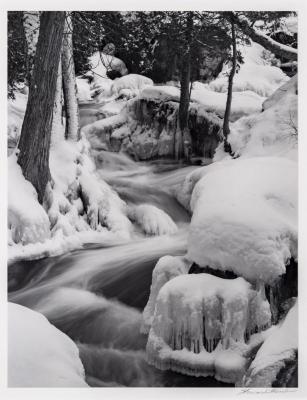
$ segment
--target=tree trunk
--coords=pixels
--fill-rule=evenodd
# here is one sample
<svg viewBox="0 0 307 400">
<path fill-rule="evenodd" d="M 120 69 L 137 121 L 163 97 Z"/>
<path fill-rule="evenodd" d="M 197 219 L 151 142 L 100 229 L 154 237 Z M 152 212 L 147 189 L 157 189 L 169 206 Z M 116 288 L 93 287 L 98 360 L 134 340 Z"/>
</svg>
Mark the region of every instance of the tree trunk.
<svg viewBox="0 0 307 400">
<path fill-rule="evenodd" d="M 75 70 L 73 54 L 72 29 L 72 23 L 71 16 L 69 13 L 66 18 L 64 32 L 62 55 L 62 63 L 63 85 L 64 103 L 66 120 L 65 137 L 72 140 L 78 140 L 80 137 L 80 132 L 79 113 L 77 97 L 77 92 L 75 76 Z"/>
<path fill-rule="evenodd" d="M 231 154 L 232 150 L 229 142 L 228 141 L 228 137 L 230 133 L 229 122 L 231 110 L 233 79 L 236 71 L 237 61 L 236 36 L 234 20 L 231 17 L 231 23 L 232 45 L 232 65 L 228 81 L 228 89 L 226 105 L 223 124 L 224 146 L 225 151 Z"/>
<path fill-rule="evenodd" d="M 37 42 L 39 33 L 39 29 L 40 19 L 38 11 L 33 11 L 31 12 L 23 12 L 23 25 L 27 46 L 27 57 L 26 62 L 27 78 L 28 84 L 30 84 L 33 66 L 33 62 L 36 50 Z"/>
<path fill-rule="evenodd" d="M 184 143 L 189 141 L 188 121 L 188 117 L 190 97 L 191 66 L 191 39 L 193 28 L 193 18 L 192 13 L 188 13 L 187 21 L 186 34 L 186 47 L 181 63 L 180 91 L 180 95 L 179 114 L 178 120 L 179 130 L 177 127 L 177 135 L 175 151 L 175 156 L 177 160 L 181 158 L 185 153 L 185 149 L 190 144 Z"/>
<path fill-rule="evenodd" d="M 297 50 L 291 47 L 277 42 L 261 32 L 257 32 L 254 28 L 250 26 L 248 21 L 239 17 L 234 13 L 232 13 L 233 20 L 236 25 L 241 29 L 241 31 L 251 38 L 253 41 L 258 43 L 265 48 L 269 50 L 278 57 L 282 57 L 290 61 L 296 61 L 298 54 Z"/>
<path fill-rule="evenodd" d="M 61 50 L 65 18 L 65 12 L 42 12 L 40 24 L 40 29 L 35 58 L 32 78 L 29 90 L 29 96 L 18 148 L 20 149 L 18 160 L 25 178 L 31 182 L 37 191 L 39 203 L 43 202 L 45 190 L 50 177 L 49 162 L 49 156 L 52 120 L 55 97 L 58 68 Z"/>
</svg>

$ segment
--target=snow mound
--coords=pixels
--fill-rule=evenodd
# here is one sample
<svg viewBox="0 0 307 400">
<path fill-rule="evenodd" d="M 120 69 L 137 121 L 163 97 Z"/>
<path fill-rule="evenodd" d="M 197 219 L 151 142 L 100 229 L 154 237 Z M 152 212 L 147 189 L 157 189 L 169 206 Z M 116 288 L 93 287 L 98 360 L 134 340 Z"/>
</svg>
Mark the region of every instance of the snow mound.
<svg viewBox="0 0 307 400">
<path fill-rule="evenodd" d="M 215 375 L 218 379 L 228 382 L 235 382 L 243 375 L 246 363 L 245 354 L 249 347 L 247 343 L 251 333 L 257 328 L 259 330 L 269 326 L 271 317 L 269 305 L 265 298 L 263 288 L 258 292 L 252 289 L 251 285 L 242 278 L 226 280 L 207 274 L 192 274 L 178 276 L 166 283 L 161 289 L 158 295 L 152 325 L 150 330 L 146 349 L 149 363 L 163 370 L 168 369 L 191 375 L 200 376 Z"/>
<path fill-rule="evenodd" d="M 127 96 L 129 95 L 127 91 L 133 91 L 135 95 L 136 94 L 139 93 L 134 91 L 139 91 L 146 87 L 147 86 L 151 86 L 153 85 L 153 81 L 149 78 L 146 77 L 142 75 L 134 74 L 129 74 L 115 80 L 111 86 L 111 90 L 112 94 L 119 96 L 123 94 Z"/>
<path fill-rule="evenodd" d="M 285 367 L 286 361 L 295 359 L 295 354 L 298 348 L 298 308 L 297 302 L 288 313 L 284 321 L 282 321 L 268 337 L 264 342 L 257 353 L 255 358 L 251 364 L 243 380 L 244 387 L 271 387 L 281 369 Z"/>
<path fill-rule="evenodd" d="M 289 159 L 273 157 L 258 157 L 247 159 L 239 159 L 214 163 L 202 169 L 204 175 L 195 186 L 192 196 L 191 205 L 193 212 L 188 241 L 188 257 L 200 266 L 209 266 L 214 269 L 229 270 L 251 281 L 263 281 L 267 283 L 271 283 L 285 272 L 285 266 L 291 257 L 297 258 L 297 164 Z"/>
<path fill-rule="evenodd" d="M 141 327 L 141 333 L 148 333 L 150 329 L 152 323 L 157 297 L 162 286 L 167 282 L 177 276 L 188 273 L 191 263 L 185 257 L 177 256 L 171 256 L 167 255 L 160 258 L 154 268 L 152 274 L 152 282 L 150 290 L 150 295 L 146 306 L 143 312 L 143 323 Z"/>
<path fill-rule="evenodd" d="M 272 56 L 270 52 L 264 49 L 260 44 L 252 42 L 250 46 L 240 46 L 239 49 L 241 52 L 244 59 L 244 64 L 240 66 L 239 72 L 235 75 L 233 85 L 233 91 L 235 92 L 248 91 L 249 90 L 254 92 L 263 97 L 269 97 L 275 90 L 289 79 L 285 73 L 280 68 L 271 65 Z M 209 83 L 209 87 L 213 90 L 219 92 L 227 92 L 228 86 L 228 78 L 229 66 L 226 64 L 216 80 Z"/>
<path fill-rule="evenodd" d="M 77 347 L 71 339 L 59 330 L 49 323 L 47 319 L 42 315 L 25 307 L 13 303 L 9 303 L 8 310 L 8 387 L 87 387 L 84 377 L 84 369 L 79 356 L 79 352 Z"/>
<path fill-rule="evenodd" d="M 43 207 L 38 203 L 36 191 L 32 184 L 24 178 L 20 167 L 17 163 L 17 157 L 14 152 L 8 159 L 8 229 L 10 230 L 11 244 L 17 243 L 21 243 L 24 245 L 31 243 L 42 242 L 50 237 L 50 224 L 48 216 Z"/>
<path fill-rule="evenodd" d="M 150 235 L 158 235 L 173 234 L 177 232 L 178 230 L 177 226 L 170 216 L 162 210 L 155 206 L 150 204 L 141 204 L 134 206 L 130 206 L 128 213 L 129 218 L 133 221 L 140 225 L 145 234 Z"/>
</svg>

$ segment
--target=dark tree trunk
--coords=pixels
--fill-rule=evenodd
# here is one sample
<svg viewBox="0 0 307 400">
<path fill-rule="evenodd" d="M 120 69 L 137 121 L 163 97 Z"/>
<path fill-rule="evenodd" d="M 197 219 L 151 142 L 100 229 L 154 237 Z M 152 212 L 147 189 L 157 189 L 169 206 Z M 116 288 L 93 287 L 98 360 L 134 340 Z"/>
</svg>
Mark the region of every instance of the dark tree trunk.
<svg viewBox="0 0 307 400">
<path fill-rule="evenodd" d="M 233 18 L 231 18 L 231 23 L 232 45 L 232 65 L 228 81 L 228 89 L 226 106 L 225 111 L 223 124 L 224 146 L 225 151 L 231 154 L 232 150 L 229 142 L 228 141 L 228 137 L 230 133 L 229 121 L 230 117 L 231 109 L 232 97 L 233 79 L 236 72 L 237 60 L 236 37 L 235 26 Z"/>
<path fill-rule="evenodd" d="M 70 14 L 67 14 L 64 31 L 62 54 L 61 60 L 62 64 L 63 84 L 64 103 L 66 120 L 65 133 L 65 137 L 72 140 L 78 140 L 80 137 L 80 132 L 79 113 L 77 97 L 77 92 L 75 76 L 75 68 L 73 54 L 72 27 L 72 22 Z"/>
<path fill-rule="evenodd" d="M 191 39 L 193 28 L 193 18 L 192 13 L 188 13 L 187 21 L 186 34 L 186 48 L 183 56 L 181 62 L 180 92 L 179 117 L 179 127 L 177 140 L 176 153 L 176 157 L 177 159 L 181 158 L 184 154 L 184 148 L 187 147 L 185 141 L 188 141 L 188 117 L 190 97 L 191 66 Z"/>
<path fill-rule="evenodd" d="M 275 56 L 284 58 L 290 61 L 297 61 L 297 49 L 295 49 L 277 42 L 266 35 L 258 32 L 250 25 L 248 21 L 239 17 L 234 13 L 232 13 L 233 20 L 235 24 L 239 27 L 241 31 L 251 38 L 253 41 L 258 43 L 264 47 L 272 52 Z"/>
<path fill-rule="evenodd" d="M 41 17 L 39 35 L 35 57 L 33 73 L 29 90 L 29 96 L 18 147 L 20 151 L 18 158 L 18 162 L 26 179 L 32 183 L 38 194 L 38 200 L 42 204 L 47 183 L 50 181 L 49 158 L 50 142 L 53 110 L 55 98 L 57 75 L 62 43 L 65 18 L 65 12 L 42 12 Z"/>
</svg>

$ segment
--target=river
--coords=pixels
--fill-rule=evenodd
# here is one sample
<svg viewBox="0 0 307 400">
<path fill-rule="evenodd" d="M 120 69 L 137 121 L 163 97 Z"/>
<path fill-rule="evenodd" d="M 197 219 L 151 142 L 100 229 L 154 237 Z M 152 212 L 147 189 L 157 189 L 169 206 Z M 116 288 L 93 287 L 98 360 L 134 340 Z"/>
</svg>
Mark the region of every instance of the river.
<svg viewBox="0 0 307 400">
<path fill-rule="evenodd" d="M 171 188 L 181 182 L 194 167 L 184 167 L 168 162 L 136 163 L 125 155 L 102 151 L 95 155 L 99 172 L 103 178 L 110 184 L 128 204 L 150 203 L 155 205 L 170 215 L 179 227 L 178 233 L 169 237 L 147 237 L 140 235 L 131 241 L 110 247 L 95 243 L 86 245 L 83 249 L 59 256 L 29 261 L 18 261 L 10 266 L 8 275 L 9 301 L 21 304 L 44 314 L 52 324 L 68 335 L 77 344 L 84 367 L 88 384 L 95 387 L 116 386 L 153 387 L 157 386 L 178 387 L 200 387 L 231 386 L 217 381 L 213 378 L 192 377 L 169 371 L 162 372 L 146 363 L 146 336 L 140 333 L 141 314 L 149 295 L 152 271 L 158 259 L 165 255 L 183 255 L 186 250 L 187 229 L 190 217 L 186 210 L 179 204 L 173 195 Z M 91 122 L 96 118 L 95 113 L 96 107 L 81 107 L 81 115 L 83 124 Z"/>
</svg>

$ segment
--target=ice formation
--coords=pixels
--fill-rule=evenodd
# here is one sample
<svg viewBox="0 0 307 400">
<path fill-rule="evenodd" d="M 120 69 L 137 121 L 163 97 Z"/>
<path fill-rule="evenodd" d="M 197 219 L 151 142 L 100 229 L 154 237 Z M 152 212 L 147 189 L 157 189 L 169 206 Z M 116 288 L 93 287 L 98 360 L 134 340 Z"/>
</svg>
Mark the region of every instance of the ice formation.
<svg viewBox="0 0 307 400">
<path fill-rule="evenodd" d="M 257 157 L 218 162 L 203 168 L 205 174 L 196 184 L 192 195 L 191 206 L 193 212 L 188 241 L 188 257 L 200 266 L 209 265 L 213 269 L 229 270 L 251 282 L 260 281 L 270 284 L 285 272 L 285 266 L 291 257 L 297 258 L 297 194 L 297 163 L 286 158 L 270 157 Z"/>
<path fill-rule="evenodd" d="M 228 382 L 235 382 L 243 375 L 246 365 L 245 357 L 253 344 L 250 335 L 266 328 L 270 325 L 271 317 L 269 305 L 261 288 L 254 290 L 251 285 L 242 278 L 226 280 L 207 274 L 191 274 L 178 276 L 166 283 L 160 290 L 158 295 L 146 349 L 149 363 L 163 370 L 168 369 L 191 375 L 201 376 L 214 375 L 218 379 Z"/>
<path fill-rule="evenodd" d="M 154 314 L 156 303 L 157 297 L 161 288 L 162 288 L 164 284 L 175 277 L 183 274 L 187 274 L 191 265 L 190 261 L 184 257 L 178 256 L 174 257 L 174 256 L 167 255 L 159 259 L 153 270 L 152 275 L 152 282 L 150 290 L 150 295 L 146 306 L 143 312 L 143 323 L 140 330 L 144 333 L 148 333 L 150 329 L 152 322 Z"/>
<path fill-rule="evenodd" d="M 169 215 L 162 210 L 155 206 L 150 204 L 139 204 L 141 205 L 130 206 L 128 211 L 128 215 L 130 219 L 140 225 L 143 231 L 148 235 L 157 235 L 172 234 L 176 233 L 178 229 L 175 223 Z"/>
<path fill-rule="evenodd" d="M 41 314 L 19 305 L 13 303 L 9 303 L 8 310 L 8 387 L 87 387 L 84 374 L 84 369 L 80 359 L 78 349 L 74 342 L 62 332 L 49 323 L 47 319 Z"/>
</svg>

